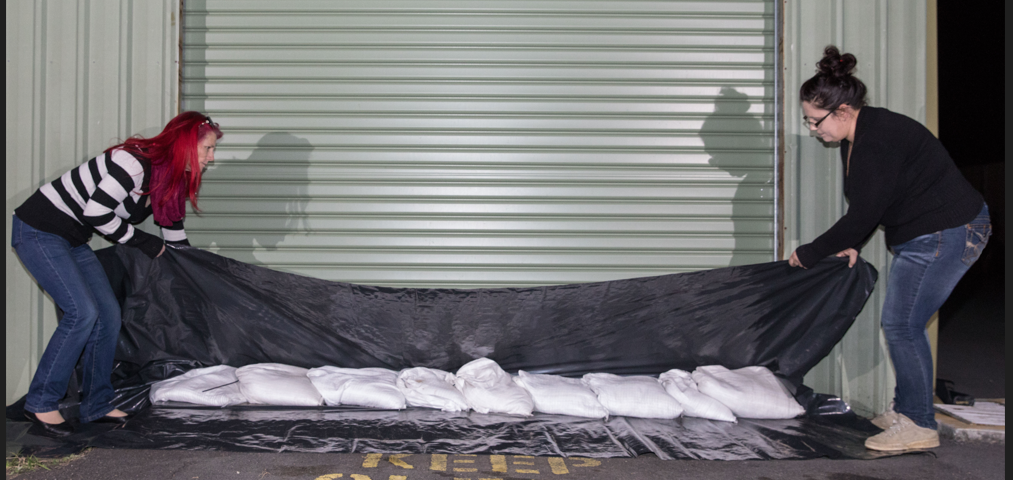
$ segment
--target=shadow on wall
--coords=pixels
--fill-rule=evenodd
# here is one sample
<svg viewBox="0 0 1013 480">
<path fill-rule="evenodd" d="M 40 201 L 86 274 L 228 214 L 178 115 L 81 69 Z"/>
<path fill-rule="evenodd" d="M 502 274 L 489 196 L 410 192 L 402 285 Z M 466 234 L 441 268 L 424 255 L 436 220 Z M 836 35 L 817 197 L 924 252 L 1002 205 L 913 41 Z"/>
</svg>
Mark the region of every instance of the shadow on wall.
<svg viewBox="0 0 1013 480">
<path fill-rule="evenodd" d="M 261 180 L 265 182 L 262 192 L 252 191 L 251 195 L 262 203 L 263 207 L 251 209 L 250 213 L 271 212 L 249 220 L 242 231 L 236 233 L 229 245 L 229 256 L 240 261 L 253 264 L 270 263 L 257 256 L 258 251 L 275 251 L 284 240 L 294 234 L 306 234 L 310 231 L 306 211 L 309 200 L 308 183 L 309 160 L 314 148 L 309 141 L 286 132 L 271 132 L 262 137 L 246 162 L 249 168 L 264 169 L 272 175 Z"/>
<path fill-rule="evenodd" d="M 746 95 L 730 87 L 724 87 L 715 101 L 715 111 L 703 123 L 700 133 L 705 152 L 712 158 L 708 162 L 739 180 L 739 185 L 733 198 L 731 221 L 733 225 L 734 245 L 728 266 L 742 265 L 767 261 L 758 257 L 759 252 L 750 250 L 749 234 L 756 235 L 762 233 L 749 228 L 758 213 L 754 189 L 748 186 L 766 183 L 769 178 L 769 169 L 757 168 L 757 164 L 749 159 L 750 154 L 767 156 L 768 142 L 763 135 L 764 131 L 759 118 L 749 115 L 750 103 Z M 772 234 L 763 233 L 766 237 Z"/>
</svg>

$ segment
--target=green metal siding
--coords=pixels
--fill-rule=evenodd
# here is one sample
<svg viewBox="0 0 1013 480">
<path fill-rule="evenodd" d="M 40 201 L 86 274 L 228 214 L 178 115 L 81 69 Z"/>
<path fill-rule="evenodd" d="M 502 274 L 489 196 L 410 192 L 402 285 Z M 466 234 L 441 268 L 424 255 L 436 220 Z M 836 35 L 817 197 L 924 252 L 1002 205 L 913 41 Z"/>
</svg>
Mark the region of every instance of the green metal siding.
<svg viewBox="0 0 1013 480">
<path fill-rule="evenodd" d="M 467 286 L 587 281 L 768 260 L 772 254 L 772 99 L 772 4 L 753 2 L 599 2 L 454 2 L 370 3 L 336 12 L 333 2 L 317 2 L 315 14 L 282 19 L 293 3 L 188 2 L 186 107 L 212 110 L 228 133 L 204 194 L 205 216 L 188 220 L 196 242 L 241 259 L 318 276 L 370 283 Z M 128 134 L 153 134 L 176 111 L 176 2 L 81 1 L 66 9 L 42 0 L 7 3 L 7 207 L 10 212 L 38 186 Z M 826 149 L 799 129 L 798 86 L 811 74 L 824 44 L 835 43 L 859 55 L 861 76 L 870 87 L 872 103 L 924 120 L 925 5 L 919 2 L 811 0 L 785 2 L 785 251 L 814 238 L 845 212 L 836 149 Z M 818 391 L 839 393 L 861 413 L 881 412 L 889 401 L 894 381 L 878 324 L 884 290 L 880 286 L 845 340 L 805 380 Z M 6 279 L 6 403 L 23 395 L 55 320 L 52 306 L 8 249 Z M 402 48 L 403 62 L 395 63 L 381 56 L 319 65 L 302 60 L 283 63 L 265 56 L 233 62 L 207 62 L 204 56 L 214 49 L 267 50 L 266 43 L 295 50 L 371 47 L 376 52 Z M 453 53 L 557 51 L 556 61 L 531 62 L 488 55 L 454 62 Z M 889 257 L 878 234 L 862 252 L 886 276 Z M 411 46 L 445 52 L 448 62 L 413 62 Z M 681 62 L 644 60 L 647 52 L 708 53 Z M 303 28 L 337 13 L 354 19 L 347 28 Z M 215 17 L 228 17 L 230 8 L 248 20 L 228 28 L 215 26 Z M 261 67 L 263 79 L 234 76 L 228 67 Z M 280 26 L 246 30 L 257 17 L 279 16 Z M 478 13 L 496 18 L 462 27 L 451 22 Z M 586 53 L 600 51 L 627 53 L 602 64 Z M 710 165 L 713 156 L 743 168 L 723 170 Z M 748 97 L 720 100 L 725 85 Z M 729 148 L 707 148 L 709 131 Z M 383 22 L 392 11 L 411 27 Z M 630 27 L 632 19 L 646 19 L 644 31 Z M 495 28 L 473 29 L 511 16 Z"/>
<path fill-rule="evenodd" d="M 785 18 L 785 130 L 785 204 L 786 252 L 817 237 L 841 217 L 847 208 L 843 193 L 843 175 L 837 146 L 826 147 L 803 130 L 798 92 L 802 83 L 812 75 L 826 45 L 834 44 L 858 57 L 857 74 L 869 88 L 869 105 L 885 107 L 924 122 L 926 103 L 926 2 L 899 2 L 884 0 L 807 0 L 787 3 Z M 861 255 L 879 270 L 880 281 L 855 324 L 829 356 L 806 376 L 806 383 L 817 391 L 841 395 L 860 414 L 884 412 L 892 398 L 895 379 L 880 326 L 880 317 L 891 255 L 887 252 L 881 230 L 865 246 Z"/>
<path fill-rule="evenodd" d="M 449 1 L 294 2 L 190 0 L 185 3 L 182 107 L 209 112 L 226 133 L 201 193 L 202 215 L 188 217 L 187 230 L 195 244 L 247 262 L 321 278 L 379 285 L 454 287 L 560 284 L 653 275 L 769 261 L 774 258 L 773 2 Z"/>
<path fill-rule="evenodd" d="M 147 136 L 158 133 L 166 121 L 176 114 L 178 97 L 178 32 L 179 2 L 174 0 L 132 2 L 124 0 L 38 1 L 20 0 L 6 2 L 6 212 L 13 212 L 34 190 L 125 137 L 137 133 Z M 6 249 L 6 399 L 7 405 L 26 393 L 43 350 L 56 325 L 55 307 L 26 271 L 11 248 Z M 10 246 L 11 222 L 6 220 L 6 244 Z M 94 246 L 109 245 L 103 240 L 94 240 Z"/>
</svg>

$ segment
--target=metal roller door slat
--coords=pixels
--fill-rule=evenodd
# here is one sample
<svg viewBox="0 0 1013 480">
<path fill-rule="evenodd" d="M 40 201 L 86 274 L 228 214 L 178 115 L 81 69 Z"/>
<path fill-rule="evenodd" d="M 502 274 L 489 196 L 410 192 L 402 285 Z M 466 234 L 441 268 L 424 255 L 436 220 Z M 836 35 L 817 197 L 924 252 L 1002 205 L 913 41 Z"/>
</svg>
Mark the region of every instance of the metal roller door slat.
<svg viewBox="0 0 1013 480">
<path fill-rule="evenodd" d="M 191 0 L 184 6 L 182 107 L 209 112 L 227 133 L 202 189 L 202 213 L 188 216 L 187 229 L 194 243 L 241 260 L 328 279 L 387 285 L 467 287 L 566 283 L 652 275 L 772 260 L 774 248 L 773 2 L 454 1 L 290 2 Z"/>
</svg>

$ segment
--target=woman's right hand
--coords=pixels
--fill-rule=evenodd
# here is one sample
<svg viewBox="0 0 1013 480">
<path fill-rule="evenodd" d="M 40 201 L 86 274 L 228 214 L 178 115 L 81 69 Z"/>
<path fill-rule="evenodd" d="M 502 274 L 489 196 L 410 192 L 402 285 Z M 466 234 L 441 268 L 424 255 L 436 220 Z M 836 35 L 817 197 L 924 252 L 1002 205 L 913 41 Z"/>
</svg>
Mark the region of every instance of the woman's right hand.
<svg viewBox="0 0 1013 480">
<path fill-rule="evenodd" d="M 855 248 L 849 248 L 837 253 L 835 256 L 839 258 L 844 257 L 849 257 L 849 263 L 848 265 L 850 269 L 856 264 L 859 253 Z"/>
<path fill-rule="evenodd" d="M 160 257 L 164 253 L 166 248 L 165 245 L 163 245 L 161 251 L 159 253 L 156 257 L 156 258 Z"/>
</svg>

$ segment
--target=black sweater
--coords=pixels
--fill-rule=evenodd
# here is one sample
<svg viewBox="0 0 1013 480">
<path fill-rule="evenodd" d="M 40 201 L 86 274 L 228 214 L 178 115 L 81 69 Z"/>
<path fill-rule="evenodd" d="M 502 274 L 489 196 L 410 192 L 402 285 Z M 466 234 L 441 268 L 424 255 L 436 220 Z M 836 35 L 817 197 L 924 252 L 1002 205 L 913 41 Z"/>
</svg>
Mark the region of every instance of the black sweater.
<svg viewBox="0 0 1013 480">
<path fill-rule="evenodd" d="M 964 178 L 939 140 L 925 127 L 913 119 L 882 108 L 863 107 L 858 115 L 849 172 L 847 166 L 850 141 L 841 141 L 841 158 L 845 169 L 844 192 L 849 204 L 848 212 L 828 230 L 811 243 L 798 247 L 796 254 L 803 267 L 811 267 L 823 258 L 849 248 L 857 248 L 881 224 L 886 227 L 886 241 L 888 245 L 897 245 L 923 235 L 962 225 L 971 221 L 983 207 L 984 199 Z"/>
</svg>

